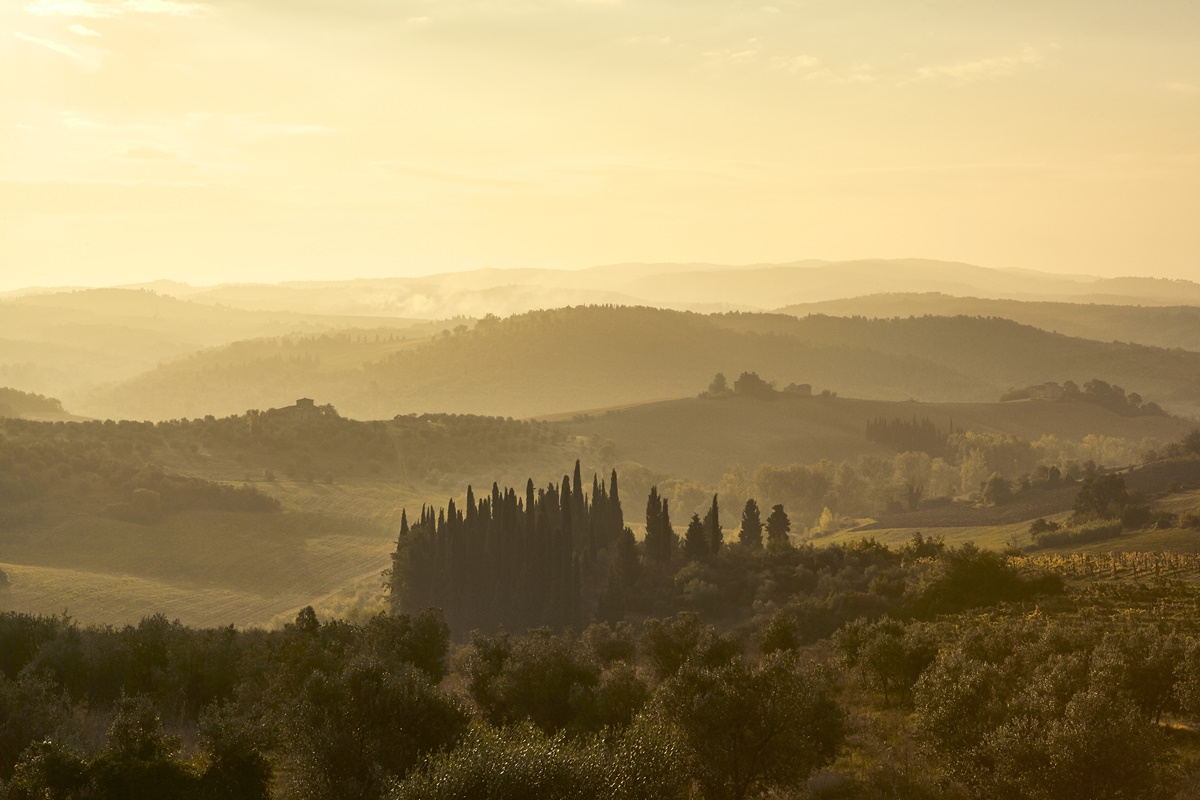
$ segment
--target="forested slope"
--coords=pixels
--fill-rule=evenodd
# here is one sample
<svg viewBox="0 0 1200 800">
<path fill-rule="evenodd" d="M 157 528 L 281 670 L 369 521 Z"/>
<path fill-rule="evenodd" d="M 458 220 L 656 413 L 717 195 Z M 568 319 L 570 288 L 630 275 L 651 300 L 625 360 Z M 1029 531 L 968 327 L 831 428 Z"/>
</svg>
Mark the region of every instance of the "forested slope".
<svg viewBox="0 0 1200 800">
<path fill-rule="evenodd" d="M 779 312 L 798 317 L 821 315 L 845 317 L 859 316 L 885 319 L 927 315 L 948 316 L 1000 317 L 1052 332 L 1105 342 L 1118 341 L 1161 347 L 1200 351 L 1200 306 L 1152 306 L 990 299 L 975 297 L 960 297 L 932 292 L 878 294 L 821 302 L 796 304 L 780 308 Z"/>
<path fill-rule="evenodd" d="M 247 408 L 277 406 L 304 394 L 335 405 L 342 413 L 359 418 L 389 418 L 399 413 L 434 411 L 529 416 L 693 395 L 720 370 L 732 376 L 745 371 L 866 399 L 977 402 L 996 400 L 1007 389 L 1049 381 L 1099 379 L 1127 386 L 1173 411 L 1200 411 L 1200 353 L 1078 339 L 999 319 L 940 317 L 893 320 L 753 314 L 706 315 L 637 307 L 587 306 L 532 312 L 504 319 L 486 318 L 471 330 L 463 325 L 422 342 L 403 342 L 386 349 L 368 335 L 345 334 L 323 352 L 313 341 L 290 339 L 238 344 L 160 367 L 98 396 L 88 412 L 96 415 L 156 418 L 235 413 Z"/>
<path fill-rule="evenodd" d="M 389 418 L 399 413 L 434 411 L 527 416 L 694 394 L 720 369 L 734 374 L 747 369 L 793 381 L 809 382 L 845 393 L 896 399 L 922 397 L 985 400 L 997 395 L 999 388 L 913 355 L 899 357 L 856 346 L 833 343 L 811 344 L 793 336 L 734 330 L 710 316 L 657 309 L 595 306 L 532 312 L 502 320 L 486 319 L 470 331 L 464 328 L 354 368 L 333 368 L 288 354 L 281 344 L 278 356 L 244 356 L 238 347 L 165 366 L 115 388 L 97 401 L 96 412 L 154 418 L 233 412 L 249 407 L 281 404 L 302 393 L 333 404 L 343 413 L 359 418 Z M 373 345 L 347 341 L 347 354 Z"/>
</svg>

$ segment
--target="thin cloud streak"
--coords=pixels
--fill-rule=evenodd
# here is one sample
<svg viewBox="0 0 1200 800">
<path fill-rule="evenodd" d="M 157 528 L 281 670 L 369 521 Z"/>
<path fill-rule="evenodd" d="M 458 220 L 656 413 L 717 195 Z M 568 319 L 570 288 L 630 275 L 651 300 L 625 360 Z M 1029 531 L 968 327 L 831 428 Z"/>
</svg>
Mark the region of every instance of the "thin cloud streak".
<svg viewBox="0 0 1200 800">
<path fill-rule="evenodd" d="M 130 14 L 146 14 L 180 16 L 196 16 L 207 12 L 209 7 L 198 3 L 180 2 L 173 0 L 39 0 L 25 8 L 28 13 L 39 16 L 60 16 L 97 19 L 115 18 Z"/>
<path fill-rule="evenodd" d="M 922 67 L 917 70 L 918 79 L 948 78 L 959 84 L 963 84 L 978 80 L 988 80 L 1009 76 L 1025 68 L 1037 65 L 1044 60 L 1041 54 L 1033 47 L 1027 47 L 1018 54 Z"/>
<path fill-rule="evenodd" d="M 41 47 L 73 60 L 80 69 L 89 72 L 95 72 L 101 67 L 103 57 L 107 52 L 94 48 L 88 47 L 81 50 L 76 50 L 68 46 L 55 41 L 41 38 L 14 31 L 12 35 L 18 39 Z"/>
</svg>

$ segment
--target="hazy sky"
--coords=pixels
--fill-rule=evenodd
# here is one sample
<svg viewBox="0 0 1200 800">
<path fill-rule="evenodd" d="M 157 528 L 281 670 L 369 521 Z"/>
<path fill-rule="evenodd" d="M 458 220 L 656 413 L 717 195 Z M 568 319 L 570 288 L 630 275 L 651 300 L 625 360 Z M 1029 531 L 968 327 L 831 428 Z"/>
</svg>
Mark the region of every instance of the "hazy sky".
<svg viewBox="0 0 1200 800">
<path fill-rule="evenodd" d="M 1200 3 L 1195 0 L 972 0 L 916 3 L 897 0 L 210 0 L 0 0 L 0 285 L 114 283 L 163 277 L 195 282 L 396 275 L 485 266 L 578 266 L 630 260 L 744 262 L 910 256 L 969 261 L 985 266 L 1200 278 Z"/>
</svg>

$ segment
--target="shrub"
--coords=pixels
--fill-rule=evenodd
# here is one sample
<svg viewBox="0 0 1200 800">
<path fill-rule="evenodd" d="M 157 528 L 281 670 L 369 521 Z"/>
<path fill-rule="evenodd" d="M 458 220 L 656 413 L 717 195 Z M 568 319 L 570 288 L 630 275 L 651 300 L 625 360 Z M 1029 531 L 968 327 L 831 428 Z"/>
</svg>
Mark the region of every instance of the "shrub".
<svg viewBox="0 0 1200 800">
<path fill-rule="evenodd" d="M 1033 537 L 1034 545 L 1041 548 L 1084 544 L 1092 542 L 1102 541 L 1119 537 L 1123 531 L 1123 523 L 1100 520 L 1073 527 L 1048 531 Z"/>
</svg>

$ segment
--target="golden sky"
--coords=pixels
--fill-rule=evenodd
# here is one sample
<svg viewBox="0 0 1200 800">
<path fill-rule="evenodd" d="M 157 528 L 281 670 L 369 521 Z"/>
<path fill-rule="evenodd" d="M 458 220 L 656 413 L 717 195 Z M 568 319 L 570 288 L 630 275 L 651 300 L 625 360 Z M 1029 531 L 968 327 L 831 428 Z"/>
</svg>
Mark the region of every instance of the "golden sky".
<svg viewBox="0 0 1200 800">
<path fill-rule="evenodd" d="M 917 3 L 898 0 L 153 0 L 0 0 L 0 286 L 121 283 L 167 277 L 197 283 L 398 275 L 489 266 L 580 266 L 621 261 L 759 262 L 811 258 L 920 257 L 1068 272 L 1200 278 L 1200 4 L 1194 0 L 967 0 Z"/>
</svg>

